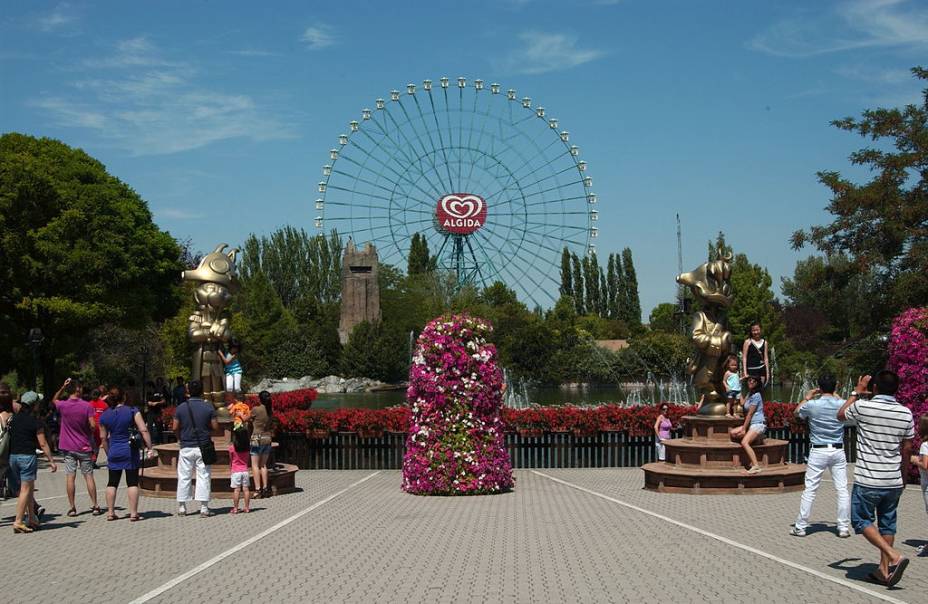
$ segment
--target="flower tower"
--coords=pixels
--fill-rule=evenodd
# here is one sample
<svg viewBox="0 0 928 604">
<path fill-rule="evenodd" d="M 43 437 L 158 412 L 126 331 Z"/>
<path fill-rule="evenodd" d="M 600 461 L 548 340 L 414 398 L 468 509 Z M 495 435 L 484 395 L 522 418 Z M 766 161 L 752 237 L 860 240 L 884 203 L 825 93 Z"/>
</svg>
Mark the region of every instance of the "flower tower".
<svg viewBox="0 0 928 604">
<path fill-rule="evenodd" d="M 911 409 L 917 426 L 920 417 L 928 411 L 928 307 L 908 309 L 896 317 L 893 322 L 888 351 L 890 368 L 898 374 L 900 379 L 900 386 L 896 396 L 897 400 Z M 916 448 L 921 443 L 916 432 Z"/>
<path fill-rule="evenodd" d="M 485 341 L 492 330 L 491 324 L 481 319 L 464 315 L 456 315 L 432 320 L 419 336 L 411 367 L 407 397 L 412 413 L 403 466 L 403 489 L 409 493 L 425 495 L 465 495 L 497 493 L 513 488 L 511 463 L 505 446 L 501 416 L 503 382 L 502 373 L 496 363 L 496 349 Z"/>
</svg>

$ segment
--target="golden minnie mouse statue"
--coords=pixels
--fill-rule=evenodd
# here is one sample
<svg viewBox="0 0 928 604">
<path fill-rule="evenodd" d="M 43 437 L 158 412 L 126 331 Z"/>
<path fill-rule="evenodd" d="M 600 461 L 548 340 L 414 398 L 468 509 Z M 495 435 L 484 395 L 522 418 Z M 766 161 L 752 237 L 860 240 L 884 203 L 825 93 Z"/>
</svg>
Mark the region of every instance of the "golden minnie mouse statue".
<svg viewBox="0 0 928 604">
<path fill-rule="evenodd" d="M 235 259 L 238 248 L 225 252 L 228 244 L 220 244 L 202 259 L 196 269 L 182 272 L 182 279 L 198 283 L 194 295 L 198 307 L 188 319 L 188 337 L 195 347 L 192 364 L 192 378 L 201 381 L 205 399 L 211 401 L 222 417 L 224 410 L 224 370 L 221 356 L 222 348 L 232 337 L 228 318 L 222 315 L 234 292 L 238 290 L 239 284 L 235 274 Z"/>
<path fill-rule="evenodd" d="M 724 313 L 731 304 L 733 297 L 730 281 L 732 255 L 719 249 L 716 253 L 716 259 L 701 265 L 693 271 L 679 275 L 677 282 L 690 288 L 694 296 L 701 304 L 701 309 L 693 315 L 691 337 L 695 351 L 688 364 L 688 371 L 693 377 L 693 386 L 704 401 L 699 410 L 700 415 L 721 416 L 727 411 L 721 380 L 725 370 L 720 367 L 720 360 L 731 352 L 731 332 L 727 329 Z"/>
</svg>

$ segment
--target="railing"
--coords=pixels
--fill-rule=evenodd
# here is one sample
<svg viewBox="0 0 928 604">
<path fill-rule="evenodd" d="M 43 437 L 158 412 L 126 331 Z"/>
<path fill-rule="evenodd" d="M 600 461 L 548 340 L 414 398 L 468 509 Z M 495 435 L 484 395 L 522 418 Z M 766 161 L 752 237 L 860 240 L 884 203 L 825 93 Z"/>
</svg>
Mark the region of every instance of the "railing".
<svg viewBox="0 0 928 604">
<path fill-rule="evenodd" d="M 554 433 L 548 432 L 536 437 L 505 433 L 505 441 L 513 468 L 566 468 L 637 467 L 657 460 L 653 436 L 631 436 L 626 432 L 601 432 L 586 436 L 576 436 L 570 433 Z M 303 469 L 401 469 L 405 447 L 406 433 L 386 433 L 381 436 L 364 438 L 353 432 L 332 433 L 326 438 L 312 439 L 301 433 L 280 433 L 276 438 L 280 445 L 275 455 L 277 461 L 294 464 Z M 804 463 L 811 447 L 806 434 L 790 433 L 789 428 L 769 429 L 766 437 L 789 441 L 787 459 L 792 463 Z M 844 441 L 849 463 L 856 460 L 856 431 L 851 428 L 845 430 Z M 681 437 L 682 431 L 673 435 Z"/>
</svg>

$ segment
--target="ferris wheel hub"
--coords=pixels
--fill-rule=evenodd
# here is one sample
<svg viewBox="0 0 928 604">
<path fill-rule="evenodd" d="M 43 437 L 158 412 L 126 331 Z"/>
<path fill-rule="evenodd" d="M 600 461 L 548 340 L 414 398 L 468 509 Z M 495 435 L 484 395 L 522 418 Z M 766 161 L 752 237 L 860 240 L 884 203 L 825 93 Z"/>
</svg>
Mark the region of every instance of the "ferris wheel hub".
<svg viewBox="0 0 928 604">
<path fill-rule="evenodd" d="M 458 235 L 469 235 L 477 231 L 486 223 L 487 213 L 487 203 L 481 196 L 469 193 L 454 193 L 445 195 L 440 198 L 436 207 L 436 217 L 438 229 L 443 232 Z"/>
</svg>

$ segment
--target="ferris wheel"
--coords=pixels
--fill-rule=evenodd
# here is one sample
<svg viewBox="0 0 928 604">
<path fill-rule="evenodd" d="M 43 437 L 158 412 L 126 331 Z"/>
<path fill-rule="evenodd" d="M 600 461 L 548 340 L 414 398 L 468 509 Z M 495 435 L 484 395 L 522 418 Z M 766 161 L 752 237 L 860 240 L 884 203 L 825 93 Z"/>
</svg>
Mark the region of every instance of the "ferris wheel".
<svg viewBox="0 0 928 604">
<path fill-rule="evenodd" d="M 392 89 L 388 99 L 379 98 L 338 136 L 338 145 L 330 150 L 317 190 L 315 227 L 321 231 L 333 229 L 358 243 L 369 242 L 377 247 L 381 261 L 405 267 L 412 236 L 417 233 L 424 236 L 439 269 L 455 274 L 458 283 L 485 287 L 499 279 L 536 305 L 551 304 L 559 297 L 561 253 L 565 247 L 579 255 L 595 251 L 597 204 L 586 162 L 580 159 L 580 150 L 556 119 L 529 97 L 518 98 L 515 89 L 503 90 L 499 84 L 442 77 L 437 83 L 425 79 L 420 87 L 409 83 L 403 92 Z"/>
</svg>

